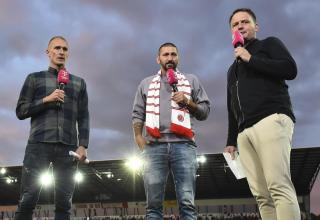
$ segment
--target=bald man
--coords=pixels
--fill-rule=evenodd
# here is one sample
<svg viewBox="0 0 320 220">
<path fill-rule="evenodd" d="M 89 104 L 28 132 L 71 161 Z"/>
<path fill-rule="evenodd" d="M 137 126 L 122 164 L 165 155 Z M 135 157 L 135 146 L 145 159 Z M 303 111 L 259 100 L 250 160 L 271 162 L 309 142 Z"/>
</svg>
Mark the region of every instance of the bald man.
<svg viewBox="0 0 320 220">
<path fill-rule="evenodd" d="M 55 184 L 55 220 L 69 220 L 70 216 L 71 202 L 75 184 L 73 176 L 74 176 L 78 162 L 69 156 L 69 151 L 75 151 L 79 156 L 79 161 L 84 161 L 87 156 L 87 149 L 89 141 L 89 123 L 88 98 L 85 81 L 81 78 L 69 73 L 69 81 L 62 90 L 59 86 L 57 79 L 58 73 L 65 65 L 69 55 L 69 49 L 67 40 L 61 36 L 56 36 L 50 39 L 46 52 L 49 59 L 49 70 L 32 73 L 28 75 L 22 88 L 16 109 L 16 115 L 21 120 L 31 117 L 31 128 L 23 162 L 21 185 L 21 195 L 18 207 L 15 216 L 15 220 L 32 220 L 33 211 L 37 203 L 42 186 L 39 182 L 40 175 L 45 171 L 53 172 Z"/>
</svg>

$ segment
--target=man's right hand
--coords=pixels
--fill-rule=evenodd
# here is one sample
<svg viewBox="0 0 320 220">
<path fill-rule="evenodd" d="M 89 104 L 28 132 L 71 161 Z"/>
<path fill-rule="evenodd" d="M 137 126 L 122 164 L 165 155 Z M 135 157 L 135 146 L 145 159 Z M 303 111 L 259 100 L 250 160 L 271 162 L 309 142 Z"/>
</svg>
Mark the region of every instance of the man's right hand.
<svg viewBox="0 0 320 220">
<path fill-rule="evenodd" d="M 139 135 L 135 136 L 135 141 L 138 146 L 140 150 L 143 150 L 145 146 L 145 145 L 149 143 L 142 135 Z"/>
<path fill-rule="evenodd" d="M 224 152 L 230 153 L 231 155 L 232 160 L 235 159 L 235 153 L 237 150 L 238 149 L 234 146 L 226 146 L 224 150 Z"/>
<path fill-rule="evenodd" d="M 64 102 L 65 93 L 64 90 L 55 89 L 51 94 L 43 98 L 43 103 L 58 102 Z"/>
</svg>

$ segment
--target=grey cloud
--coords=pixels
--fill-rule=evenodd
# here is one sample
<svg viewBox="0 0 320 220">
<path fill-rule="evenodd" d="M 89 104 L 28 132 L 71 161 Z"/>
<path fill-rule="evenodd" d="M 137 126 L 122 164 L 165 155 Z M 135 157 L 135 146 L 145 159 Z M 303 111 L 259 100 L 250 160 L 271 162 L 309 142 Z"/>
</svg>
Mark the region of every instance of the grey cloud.
<svg viewBox="0 0 320 220">
<path fill-rule="evenodd" d="M 48 40 L 54 34 L 64 33 L 69 41 L 70 49 L 69 71 L 86 78 L 90 99 L 90 108 L 93 128 L 119 131 L 123 133 L 120 143 L 124 147 L 132 142 L 130 119 L 131 107 L 136 87 L 141 79 L 157 71 L 158 67 L 155 61 L 158 46 L 165 41 L 172 41 L 179 46 L 181 61 L 180 69 L 186 72 L 196 73 L 205 86 L 213 102 L 212 116 L 205 122 L 199 126 L 202 135 L 199 141 L 204 151 L 212 152 L 219 151 L 224 144 L 226 134 L 226 122 L 225 91 L 226 71 L 232 60 L 232 50 L 228 25 L 228 18 L 233 9 L 244 5 L 247 1 L 240 1 L 231 6 L 221 1 L 191 1 L 185 4 L 169 1 L 150 3 L 143 1 L 83 1 L 75 5 L 73 1 L 64 2 L 60 1 L 44 3 L 40 1 L 34 1 L 28 5 L 19 2 L 28 9 L 21 12 L 25 18 L 25 22 L 32 24 L 31 28 L 26 28 L 24 24 L 14 29 L 9 28 L 12 23 L 11 19 L 6 19 L 8 23 L 6 27 L 12 35 L 2 40 L 7 42 L 5 53 L 21 57 L 27 56 L 45 59 L 44 50 Z M 306 62 L 304 58 L 310 59 L 317 57 L 315 45 L 310 41 L 304 41 L 300 44 L 302 34 L 290 35 L 300 28 L 307 29 L 302 25 L 296 27 L 291 21 L 293 14 L 304 15 L 289 2 L 280 2 L 276 8 L 273 4 L 262 4 L 254 2 L 252 6 L 261 22 L 261 36 L 274 35 L 279 35 L 292 51 L 299 65 L 300 72 L 297 81 L 290 82 L 292 97 L 295 106 L 300 117 L 299 122 L 307 128 L 313 123 L 311 119 L 302 113 L 307 110 L 316 113 L 316 108 L 312 108 L 304 97 L 320 91 L 316 88 L 306 89 L 305 83 L 312 84 L 318 70 L 315 63 Z M 3 88 L 16 95 L 22 84 L 20 79 L 18 84 L 13 81 L 9 86 Z M 208 131 L 215 131 L 213 140 L 208 140 Z M 14 109 L 15 101 L 9 100 L 7 106 Z M 296 141 L 297 145 L 304 145 L 299 137 Z M 16 7 L 12 2 L 8 7 L 12 10 Z M 25 44 L 20 35 L 25 37 L 29 44 Z M 7 101 L 6 96 L 2 94 L 1 98 Z M 302 9 L 310 8 L 306 3 Z M 108 148 L 109 142 L 103 145 Z M 60 3 L 64 7 L 56 7 Z M 43 31 L 43 35 L 35 34 Z M 21 76 L 21 66 L 18 71 Z M 304 74 L 305 71 L 312 74 Z M 101 144 L 97 140 L 96 145 Z M 300 89 L 295 90 L 295 86 Z"/>
</svg>

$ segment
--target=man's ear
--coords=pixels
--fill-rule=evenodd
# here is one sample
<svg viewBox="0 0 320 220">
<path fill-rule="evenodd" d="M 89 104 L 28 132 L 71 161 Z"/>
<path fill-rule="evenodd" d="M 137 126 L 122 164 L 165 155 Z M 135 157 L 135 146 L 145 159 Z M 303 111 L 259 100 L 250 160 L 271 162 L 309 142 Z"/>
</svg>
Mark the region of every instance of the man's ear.
<svg viewBox="0 0 320 220">
<path fill-rule="evenodd" d="M 160 60 L 158 55 L 156 59 L 156 60 L 158 64 L 160 64 Z"/>
<path fill-rule="evenodd" d="M 257 22 L 255 25 L 255 31 L 258 32 L 259 30 L 259 26 Z"/>
</svg>

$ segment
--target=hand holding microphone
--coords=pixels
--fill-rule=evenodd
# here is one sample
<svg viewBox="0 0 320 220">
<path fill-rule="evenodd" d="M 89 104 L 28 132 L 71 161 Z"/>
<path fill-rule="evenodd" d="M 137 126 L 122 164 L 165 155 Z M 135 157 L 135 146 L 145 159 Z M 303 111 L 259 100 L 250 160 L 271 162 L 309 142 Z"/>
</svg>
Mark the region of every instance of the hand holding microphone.
<svg viewBox="0 0 320 220">
<path fill-rule="evenodd" d="M 69 155 L 80 161 L 80 155 L 73 151 L 69 151 Z M 86 164 L 89 164 L 90 161 L 86 158 L 85 160 L 82 161 Z"/>
<path fill-rule="evenodd" d="M 64 102 L 65 93 L 64 88 L 67 83 L 68 85 L 69 79 L 69 73 L 63 68 L 61 68 L 58 73 L 57 80 L 58 84 L 58 88 L 54 90 L 51 94 L 43 98 L 43 103 L 56 102 L 56 105 L 59 107 L 62 105 L 60 104 Z"/>
<path fill-rule="evenodd" d="M 177 87 L 178 81 L 176 77 L 176 75 L 173 69 L 171 68 L 170 67 L 167 71 L 167 79 L 169 84 L 172 88 L 174 92 L 174 94 L 172 98 L 175 102 L 179 104 L 180 107 L 185 107 L 187 105 L 188 101 L 188 100 L 185 96 L 183 92 L 179 92 L 179 91 Z"/>
<path fill-rule="evenodd" d="M 56 102 L 63 102 L 64 100 L 65 92 L 63 90 L 55 89 L 51 94 L 43 98 L 43 103 Z"/>
</svg>

